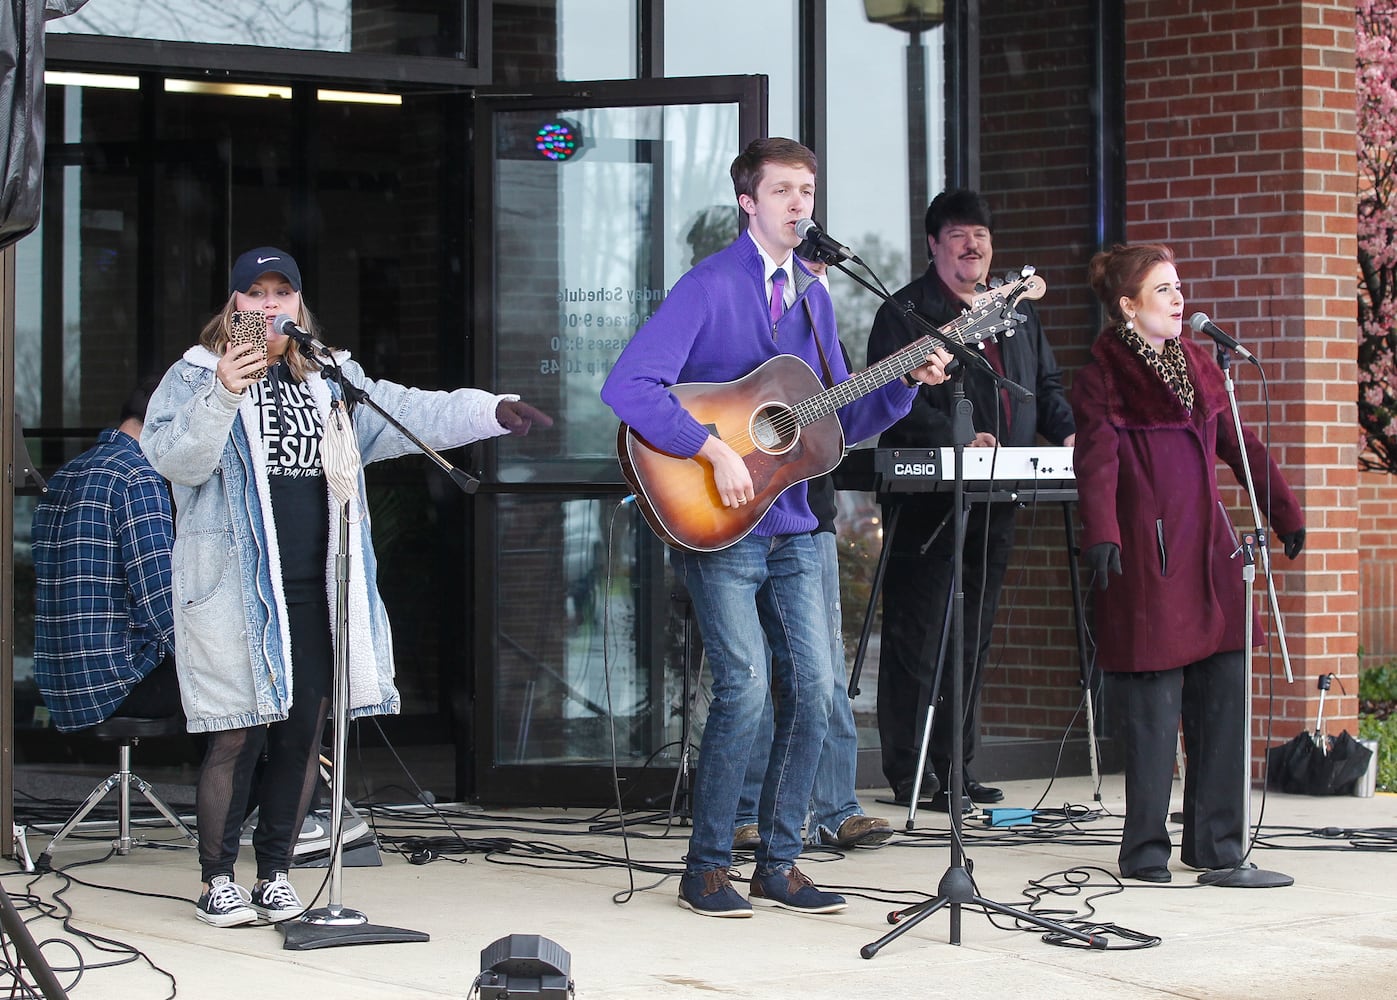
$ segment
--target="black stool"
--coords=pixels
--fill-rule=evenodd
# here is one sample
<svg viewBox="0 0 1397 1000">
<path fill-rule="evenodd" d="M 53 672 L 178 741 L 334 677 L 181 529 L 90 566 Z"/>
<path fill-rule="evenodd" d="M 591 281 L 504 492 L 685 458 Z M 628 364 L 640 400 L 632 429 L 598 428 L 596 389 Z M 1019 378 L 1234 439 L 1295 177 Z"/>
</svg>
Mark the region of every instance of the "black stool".
<svg viewBox="0 0 1397 1000">
<path fill-rule="evenodd" d="M 83 731 L 97 739 L 119 744 L 119 769 L 95 787 L 86 800 L 50 841 L 37 863 L 40 870 L 50 869 L 50 856 L 97 804 L 114 788 L 118 788 L 118 838 L 111 843 L 117 854 L 126 856 L 132 848 L 130 790 L 133 785 L 188 842 L 189 847 L 197 846 L 197 838 L 161 798 L 150 784 L 131 771 L 131 749 L 143 738 L 177 735 L 185 731 L 185 720 L 179 716 L 162 718 L 113 717 Z"/>
</svg>

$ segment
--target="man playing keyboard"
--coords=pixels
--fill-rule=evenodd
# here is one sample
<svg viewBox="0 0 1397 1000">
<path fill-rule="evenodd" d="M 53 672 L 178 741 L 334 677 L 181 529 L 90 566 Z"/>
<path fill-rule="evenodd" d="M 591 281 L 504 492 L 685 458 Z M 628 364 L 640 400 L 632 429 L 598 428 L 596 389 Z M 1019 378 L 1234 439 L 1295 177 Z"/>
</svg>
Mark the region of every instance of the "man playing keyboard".
<svg viewBox="0 0 1397 1000">
<path fill-rule="evenodd" d="M 931 685 L 952 582 L 954 537 L 952 493 L 881 495 L 886 522 L 893 503 L 902 505 L 882 588 L 883 620 L 878 685 L 878 712 L 884 774 L 899 804 L 908 803 L 915 780 L 922 730 L 923 685 Z M 993 219 L 989 206 L 975 191 L 956 189 L 940 193 L 928 208 L 925 222 L 931 263 L 924 274 L 899 291 L 877 312 L 867 345 L 869 362 L 886 357 L 921 335 L 902 314 L 905 303 L 939 327 L 970 306 L 989 278 L 993 252 Z M 1016 308 L 1028 318 L 1008 337 L 985 343 L 985 357 L 998 373 L 1035 393 L 1032 401 L 1021 401 L 973 370 L 964 378 L 964 391 L 973 406 L 974 438 L 969 448 L 1026 447 L 1038 444 L 1040 435 L 1053 445 L 1072 445 L 1075 427 L 1058 368 L 1033 305 L 1022 301 Z M 1002 791 L 974 780 L 970 769 L 979 740 L 978 702 L 996 609 L 1014 541 L 1013 503 L 973 503 L 966 527 L 963 569 L 964 612 L 963 707 L 964 807 L 1002 800 Z M 881 435 L 879 448 L 932 448 L 952 445 L 953 385 L 949 382 L 933 387 L 921 386 L 910 412 Z M 922 792 L 938 810 L 949 809 L 948 788 L 952 737 L 948 675 L 942 672 Z"/>
</svg>

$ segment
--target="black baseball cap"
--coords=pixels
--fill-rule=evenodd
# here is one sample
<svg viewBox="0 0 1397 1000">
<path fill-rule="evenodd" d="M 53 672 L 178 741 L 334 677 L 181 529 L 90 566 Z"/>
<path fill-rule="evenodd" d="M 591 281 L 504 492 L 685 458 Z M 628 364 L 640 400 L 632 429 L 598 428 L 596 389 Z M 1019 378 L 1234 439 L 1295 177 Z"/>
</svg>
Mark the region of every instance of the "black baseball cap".
<svg viewBox="0 0 1397 1000">
<path fill-rule="evenodd" d="M 272 247 L 260 247 L 248 251 L 239 256 L 233 265 L 230 276 L 229 293 L 244 292 L 263 274 L 270 272 L 282 275 L 298 293 L 302 290 L 302 281 L 299 268 L 295 260 L 288 252 Z"/>
</svg>

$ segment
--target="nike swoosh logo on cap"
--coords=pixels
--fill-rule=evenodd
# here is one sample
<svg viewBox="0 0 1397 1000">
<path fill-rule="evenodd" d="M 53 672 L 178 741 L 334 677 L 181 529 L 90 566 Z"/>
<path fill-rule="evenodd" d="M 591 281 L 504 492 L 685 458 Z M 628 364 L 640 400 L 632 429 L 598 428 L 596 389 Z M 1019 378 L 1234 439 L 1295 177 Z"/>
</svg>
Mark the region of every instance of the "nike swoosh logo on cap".
<svg viewBox="0 0 1397 1000">
<path fill-rule="evenodd" d="M 259 257 L 256 262 L 260 264 L 272 261 L 280 260 L 280 258 L 276 256 L 264 258 Z"/>
</svg>

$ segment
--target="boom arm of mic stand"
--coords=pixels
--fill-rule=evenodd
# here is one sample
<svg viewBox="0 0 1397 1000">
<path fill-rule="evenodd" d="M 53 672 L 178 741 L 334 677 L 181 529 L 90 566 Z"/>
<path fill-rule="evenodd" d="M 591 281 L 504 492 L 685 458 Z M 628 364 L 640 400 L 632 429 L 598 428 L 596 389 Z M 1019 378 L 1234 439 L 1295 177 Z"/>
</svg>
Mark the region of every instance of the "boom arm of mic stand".
<svg viewBox="0 0 1397 1000">
<path fill-rule="evenodd" d="M 917 311 L 910 303 L 897 303 L 890 294 L 872 284 L 837 260 L 832 265 L 849 276 L 884 302 L 892 304 L 899 309 L 901 315 L 924 334 L 932 336 L 953 358 L 966 366 L 967 371 L 976 370 L 993 379 L 997 386 L 1024 400 L 1033 399 L 1033 392 L 999 374 L 980 352 L 943 338 L 937 325 Z"/>
<path fill-rule="evenodd" d="M 322 356 L 315 359 L 327 368 L 340 386 L 348 405 L 365 403 L 410 441 L 425 455 L 447 474 L 462 491 L 468 494 L 476 493 L 480 484 L 480 480 L 459 469 L 424 442 L 372 399 L 367 392 L 349 380 L 332 360 Z"/>
</svg>

